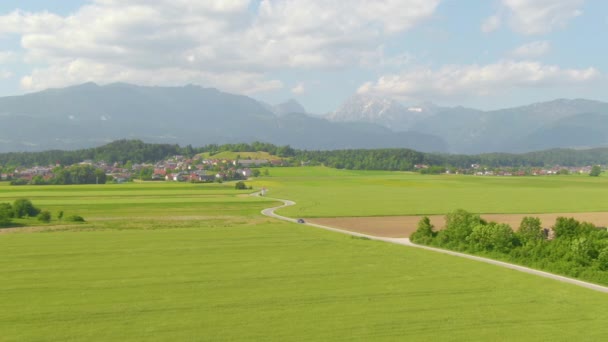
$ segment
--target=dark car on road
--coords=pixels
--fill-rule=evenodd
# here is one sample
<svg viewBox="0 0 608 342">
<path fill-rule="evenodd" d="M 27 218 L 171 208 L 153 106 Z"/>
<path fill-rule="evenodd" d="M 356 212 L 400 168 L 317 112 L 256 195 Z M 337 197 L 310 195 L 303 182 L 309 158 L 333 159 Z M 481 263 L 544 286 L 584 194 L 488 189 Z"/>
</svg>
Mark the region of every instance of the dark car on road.
<svg viewBox="0 0 608 342">
<path fill-rule="evenodd" d="M 297 220 L 297 224 L 298 223 L 302 224 L 305 223 L 304 219 L 301 219 L 301 218 Z"/>
</svg>

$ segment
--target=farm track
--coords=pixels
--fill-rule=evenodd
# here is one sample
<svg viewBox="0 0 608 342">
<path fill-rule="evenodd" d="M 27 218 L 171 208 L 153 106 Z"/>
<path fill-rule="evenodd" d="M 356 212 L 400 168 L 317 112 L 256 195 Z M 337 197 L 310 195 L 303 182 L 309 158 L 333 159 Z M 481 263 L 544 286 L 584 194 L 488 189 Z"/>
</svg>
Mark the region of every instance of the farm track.
<svg viewBox="0 0 608 342">
<path fill-rule="evenodd" d="M 608 287 L 542 271 L 518 265 L 482 257 L 437 248 L 414 244 L 407 238 L 380 237 L 351 231 L 332 227 L 314 223 L 304 222 L 302 225 L 313 227 L 358 237 L 366 238 L 373 240 L 380 241 L 417 248 L 464 258 L 494 265 L 526 273 L 535 275 L 586 288 L 601 292 L 608 293 Z M 271 198 L 284 203 L 283 205 L 262 210 L 263 215 L 285 221 L 295 223 L 299 220 L 275 214 L 275 210 L 286 207 L 295 205 L 295 201 Z M 260 196 L 259 192 L 251 195 Z"/>
</svg>

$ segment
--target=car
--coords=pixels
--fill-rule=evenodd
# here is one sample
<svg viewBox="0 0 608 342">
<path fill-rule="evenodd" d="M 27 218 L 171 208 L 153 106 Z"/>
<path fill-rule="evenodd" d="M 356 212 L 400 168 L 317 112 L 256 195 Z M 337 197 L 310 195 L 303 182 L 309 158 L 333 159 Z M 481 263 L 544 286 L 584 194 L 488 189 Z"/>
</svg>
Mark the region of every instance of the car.
<svg viewBox="0 0 608 342">
<path fill-rule="evenodd" d="M 305 223 L 305 220 L 300 218 L 300 219 L 297 220 L 297 223 L 301 224 Z"/>
</svg>

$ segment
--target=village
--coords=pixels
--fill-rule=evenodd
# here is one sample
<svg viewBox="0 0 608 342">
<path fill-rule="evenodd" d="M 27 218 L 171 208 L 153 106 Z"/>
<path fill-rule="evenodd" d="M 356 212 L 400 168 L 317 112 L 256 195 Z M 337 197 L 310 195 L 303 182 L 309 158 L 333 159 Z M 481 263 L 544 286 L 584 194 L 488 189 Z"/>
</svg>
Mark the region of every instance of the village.
<svg viewBox="0 0 608 342">
<path fill-rule="evenodd" d="M 216 159 L 210 158 L 204 159 L 200 154 L 190 158 L 180 155 L 176 155 L 153 164 L 149 163 L 140 164 L 127 162 L 123 164 L 117 163 L 110 164 L 103 161 L 95 162 L 91 160 L 86 160 L 74 165 L 83 166 L 89 166 L 97 170 L 103 171 L 107 177 L 108 182 L 121 183 L 137 180 L 185 182 L 220 182 L 232 180 L 244 180 L 254 176 L 258 176 L 263 173 L 268 174 L 268 170 L 260 171 L 259 167 L 267 167 L 284 166 L 284 162 L 280 160 L 252 159 Z M 4 172 L 0 174 L 0 181 L 14 181 L 19 180 L 21 184 L 38 184 L 37 179 L 46 182 L 50 182 L 58 171 L 73 166 L 56 164 L 47 166 L 38 166 L 27 168 L 17 168 L 11 172 Z"/>
<path fill-rule="evenodd" d="M 447 174 L 462 174 L 480 176 L 546 176 L 559 175 L 582 174 L 587 175 L 591 173 L 593 166 L 579 166 L 575 167 L 569 166 L 563 166 L 557 165 L 549 167 L 487 167 L 477 164 L 471 164 L 469 168 L 462 168 L 456 169 L 443 167 L 431 166 L 424 164 L 416 164 L 415 169 L 421 173 L 436 174 L 444 173 Z M 605 170 L 604 166 L 601 170 Z"/>
</svg>

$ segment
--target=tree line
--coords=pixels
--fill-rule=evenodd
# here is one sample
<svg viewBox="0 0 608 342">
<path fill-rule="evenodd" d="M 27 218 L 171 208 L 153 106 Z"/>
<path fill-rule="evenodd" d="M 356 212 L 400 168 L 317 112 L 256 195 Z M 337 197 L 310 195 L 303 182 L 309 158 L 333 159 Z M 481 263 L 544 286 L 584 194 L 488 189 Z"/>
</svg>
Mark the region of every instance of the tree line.
<svg viewBox="0 0 608 342">
<path fill-rule="evenodd" d="M 518 230 L 514 231 L 509 225 L 485 221 L 479 216 L 463 210 L 458 210 L 446 216 L 446 226 L 444 230 L 435 230 L 428 217 L 421 218 L 416 231 L 410 238 L 415 243 L 468 253 L 486 256 L 568 276 L 608 285 L 608 231 L 604 228 L 599 228 L 590 223 L 578 221 L 572 218 L 558 217 L 552 229 L 542 227 L 540 219 L 535 217 L 523 217 Z"/>
<path fill-rule="evenodd" d="M 323 165 L 336 168 L 368 170 L 414 170 L 415 165 L 422 164 L 433 167 L 437 170 L 455 168 L 469 168 L 473 163 L 493 168 L 502 167 L 540 167 L 557 165 L 568 166 L 581 166 L 597 164 L 608 164 L 608 148 L 600 148 L 585 150 L 555 149 L 521 154 L 495 153 L 472 155 L 460 155 L 425 153 L 403 148 L 371 149 L 362 149 L 315 151 L 299 150 L 288 146 L 281 146 L 260 142 L 221 145 L 213 144 L 195 148 L 190 145 L 184 147 L 174 144 L 151 144 L 136 140 L 119 140 L 100 147 L 70 151 L 20 152 L 0 153 L 0 164 L 4 169 L 55 164 L 70 165 L 86 160 L 125 163 L 129 161 L 136 163 L 156 162 L 174 155 L 183 155 L 189 158 L 199 153 L 207 152 L 211 155 L 225 151 L 240 152 L 265 152 L 288 159 L 295 165 L 307 164 L 312 165 Z"/>
</svg>

